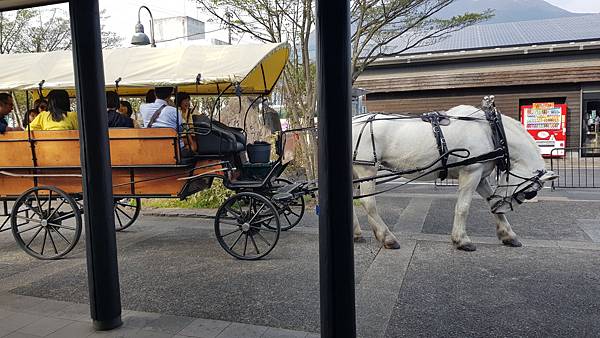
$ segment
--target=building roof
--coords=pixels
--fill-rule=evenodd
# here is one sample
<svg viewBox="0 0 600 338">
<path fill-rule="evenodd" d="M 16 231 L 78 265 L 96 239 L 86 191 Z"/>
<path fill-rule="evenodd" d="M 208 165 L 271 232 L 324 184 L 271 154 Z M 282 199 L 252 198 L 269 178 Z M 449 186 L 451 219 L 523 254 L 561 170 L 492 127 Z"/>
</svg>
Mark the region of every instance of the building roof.
<svg viewBox="0 0 600 338">
<path fill-rule="evenodd" d="M 600 40 L 600 14 L 550 19 L 479 25 L 469 27 L 454 33 L 449 37 L 432 45 L 414 48 L 401 55 L 405 55 L 454 51 L 483 49 L 512 46 L 520 46 L 540 44 L 563 43 L 594 40 Z"/>
</svg>

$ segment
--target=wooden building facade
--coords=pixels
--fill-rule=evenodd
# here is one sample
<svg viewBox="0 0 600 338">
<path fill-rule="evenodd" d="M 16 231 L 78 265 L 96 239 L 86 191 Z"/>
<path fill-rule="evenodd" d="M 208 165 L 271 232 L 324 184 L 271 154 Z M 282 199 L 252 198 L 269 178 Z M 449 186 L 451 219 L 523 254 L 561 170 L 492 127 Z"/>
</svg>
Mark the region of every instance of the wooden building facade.
<svg viewBox="0 0 600 338">
<path fill-rule="evenodd" d="M 480 106 L 483 96 L 494 95 L 498 107 L 503 113 L 516 119 L 520 118 L 520 107 L 537 102 L 550 102 L 567 105 L 567 147 L 600 146 L 600 131 L 598 127 L 600 120 L 600 40 L 572 43 L 533 45 L 433 53 L 416 54 L 376 60 L 358 79 L 354 86 L 367 90 L 366 103 L 369 112 L 404 113 L 419 113 L 427 111 L 442 111 L 461 104 Z"/>
</svg>

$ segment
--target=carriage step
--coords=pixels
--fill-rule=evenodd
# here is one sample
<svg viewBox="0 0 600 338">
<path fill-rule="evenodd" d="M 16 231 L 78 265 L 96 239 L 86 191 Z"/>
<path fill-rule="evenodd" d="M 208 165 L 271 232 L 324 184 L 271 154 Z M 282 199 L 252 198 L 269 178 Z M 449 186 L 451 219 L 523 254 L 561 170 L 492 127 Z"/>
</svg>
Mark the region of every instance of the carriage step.
<svg viewBox="0 0 600 338">
<path fill-rule="evenodd" d="M 278 189 L 274 195 L 273 194 L 272 200 L 279 202 L 294 199 L 294 197 L 292 193 L 293 192 L 299 187 L 303 184 L 299 183 L 293 183 L 284 186 Z"/>
</svg>

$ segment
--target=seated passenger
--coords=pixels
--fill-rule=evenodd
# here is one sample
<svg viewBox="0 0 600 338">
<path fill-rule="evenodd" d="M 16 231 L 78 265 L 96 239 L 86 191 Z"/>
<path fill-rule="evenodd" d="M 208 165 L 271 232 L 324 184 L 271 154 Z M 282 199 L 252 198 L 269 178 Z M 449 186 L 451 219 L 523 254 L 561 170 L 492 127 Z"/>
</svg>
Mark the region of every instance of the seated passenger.
<svg viewBox="0 0 600 338">
<path fill-rule="evenodd" d="M 107 109 L 108 117 L 107 119 L 109 128 L 134 128 L 133 120 L 129 117 L 125 116 L 117 111 L 120 105 L 120 100 L 118 94 L 114 91 L 106 91 Z"/>
<path fill-rule="evenodd" d="M 133 121 L 134 128 L 139 128 L 141 127 L 137 119 L 137 115 L 136 113 L 134 117 L 133 110 L 131 103 L 127 101 L 121 99 L 118 111 L 118 112 L 127 117 L 131 118 Z"/>
<path fill-rule="evenodd" d="M 142 104 L 140 107 L 140 112 L 142 116 L 144 125 L 147 128 L 171 128 L 179 132 L 182 132 L 182 123 L 184 122 L 180 112 L 178 112 L 176 108 L 168 105 L 168 101 L 172 93 L 173 89 L 172 87 L 158 87 L 155 89 L 156 99 L 153 103 Z"/>
<path fill-rule="evenodd" d="M 23 124 L 26 128 L 39 114 L 39 110 L 35 109 L 31 109 L 26 112 L 26 113 L 23 120 Z"/>
<path fill-rule="evenodd" d="M 70 111 L 70 102 L 68 93 L 64 90 L 52 90 L 48 96 L 48 111 L 44 111 L 38 114 L 33 121 L 31 121 L 28 127 L 32 130 L 74 130 L 78 129 L 77 113 Z"/>
<path fill-rule="evenodd" d="M 6 93 L 0 93 L 0 134 L 1 134 L 7 131 L 16 131 L 23 130 L 19 127 L 8 127 L 8 123 L 5 118 L 12 112 L 13 108 L 13 100 L 11 95 Z"/>
<path fill-rule="evenodd" d="M 42 99 L 36 99 L 34 102 L 34 109 L 39 113 L 43 111 L 47 111 L 48 107 L 48 103 L 46 99 L 40 98 Z"/>
<path fill-rule="evenodd" d="M 191 114 L 192 116 L 193 110 L 192 108 L 191 110 L 191 99 L 189 94 L 184 92 L 178 92 L 176 96 L 176 99 L 177 107 L 181 114 L 185 123 L 191 123 L 192 121 Z"/>
<path fill-rule="evenodd" d="M 133 113 L 133 109 L 130 102 L 123 100 L 121 100 L 120 103 L 119 107 L 118 112 L 130 118 L 132 118 Z"/>
<path fill-rule="evenodd" d="M 155 92 L 155 91 L 156 90 L 152 89 L 147 91 L 145 98 L 145 103 L 154 103 L 156 99 Z"/>
</svg>

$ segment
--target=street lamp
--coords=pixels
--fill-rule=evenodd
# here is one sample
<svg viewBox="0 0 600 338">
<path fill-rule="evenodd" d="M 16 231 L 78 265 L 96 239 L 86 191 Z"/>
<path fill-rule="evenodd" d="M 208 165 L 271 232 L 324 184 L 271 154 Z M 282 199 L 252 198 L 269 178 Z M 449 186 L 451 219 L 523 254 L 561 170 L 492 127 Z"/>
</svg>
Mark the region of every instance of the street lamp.
<svg viewBox="0 0 600 338">
<path fill-rule="evenodd" d="M 154 23 L 152 14 L 148 7 L 144 6 L 141 6 L 138 11 L 138 21 L 135 27 L 135 33 L 132 38 L 131 44 L 136 45 L 146 45 L 151 44 L 151 47 L 156 47 L 154 36 Z M 148 36 L 144 32 L 144 28 L 141 22 L 140 18 L 142 9 L 146 9 L 150 16 L 150 30 L 151 36 L 149 40 Z"/>
</svg>

